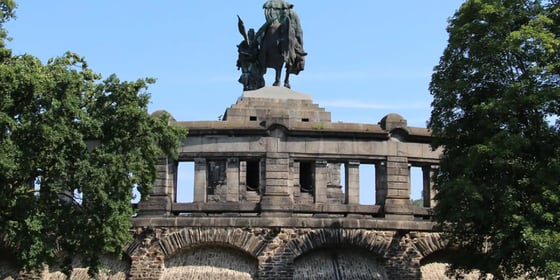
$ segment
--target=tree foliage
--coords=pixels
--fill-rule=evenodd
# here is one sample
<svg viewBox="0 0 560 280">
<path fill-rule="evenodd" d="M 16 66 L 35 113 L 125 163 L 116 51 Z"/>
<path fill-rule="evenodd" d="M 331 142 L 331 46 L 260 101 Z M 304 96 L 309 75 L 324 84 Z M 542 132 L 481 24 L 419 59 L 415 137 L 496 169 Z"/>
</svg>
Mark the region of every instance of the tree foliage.
<svg viewBox="0 0 560 280">
<path fill-rule="evenodd" d="M 560 172 L 560 125 L 558 120 L 560 109 L 560 1 L 516 0 L 467 0 L 449 21 L 448 29 L 449 37 L 448 44 L 432 77 L 430 91 L 433 97 L 431 118 L 428 125 L 436 139 L 432 146 L 444 148 L 439 171 L 435 179 L 436 197 L 435 218 L 449 234 L 452 243 L 472 258 L 457 267 L 478 268 L 500 277 L 505 277 L 527 273 L 531 276 L 555 277 L 560 275 Z"/>
<path fill-rule="evenodd" d="M 5 47 L 4 40 L 8 39 L 7 32 L 3 27 L 3 24 L 15 17 L 14 11 L 16 7 L 16 3 L 12 0 L 0 0 L 0 61 L 11 53 Z"/>
<path fill-rule="evenodd" d="M 114 74 L 102 81 L 100 76 L 92 71 L 82 57 L 71 53 L 50 60 L 45 64 L 31 55 L 13 56 L 2 46 L 5 55 L 0 62 L 0 226 L 5 245 L 27 269 L 39 268 L 45 263 L 54 263 L 63 258 L 68 266 L 72 257 L 79 257 L 95 271 L 98 257 L 104 254 L 121 254 L 124 245 L 131 240 L 131 218 L 134 213 L 131 203 L 135 187 L 144 199 L 150 192 L 155 179 L 158 154 L 166 153 L 172 156 L 184 131 L 172 124 L 168 114 L 152 118 L 148 113 L 149 94 L 145 91 L 153 79 L 141 79 L 134 82 L 122 82 Z M 0 0 L 1 24 L 13 16 L 13 1 Z"/>
</svg>

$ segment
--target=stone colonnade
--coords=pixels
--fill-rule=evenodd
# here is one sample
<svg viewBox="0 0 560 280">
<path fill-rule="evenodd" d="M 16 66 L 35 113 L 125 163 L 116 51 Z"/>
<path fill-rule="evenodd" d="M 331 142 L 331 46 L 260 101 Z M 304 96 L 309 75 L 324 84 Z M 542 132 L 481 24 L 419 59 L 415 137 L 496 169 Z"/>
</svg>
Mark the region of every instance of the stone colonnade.
<svg viewBox="0 0 560 280">
<path fill-rule="evenodd" d="M 252 201 L 261 203 L 261 211 L 266 212 L 289 212 L 293 203 L 301 203 L 293 198 L 294 185 L 299 185 L 300 176 L 299 171 L 304 161 L 293 160 L 288 153 L 267 153 L 263 157 L 247 159 L 236 157 L 229 157 L 222 159 L 197 157 L 193 159 L 194 165 L 193 203 L 206 203 L 210 201 L 208 192 L 210 184 L 217 184 L 208 180 L 218 180 L 222 189 L 219 197 L 211 201 L 230 202 Z M 331 163 L 336 163 L 335 168 L 344 163 L 344 182 L 340 182 L 340 170 L 335 170 L 336 178 L 343 189 L 343 199 L 342 204 L 353 205 L 359 205 L 360 199 L 360 176 L 375 176 L 375 204 L 383 207 L 386 218 L 403 219 L 413 219 L 413 209 L 410 202 L 411 180 L 410 167 L 415 166 L 421 167 L 422 176 L 424 207 L 430 208 L 434 206 L 434 193 L 431 177 L 438 166 L 430 162 L 418 163 L 411 163 L 407 157 L 388 156 L 374 162 L 375 174 L 360 174 L 360 160 L 354 159 L 331 161 L 319 158 L 305 161 L 311 167 L 312 189 L 312 204 L 323 204 L 332 203 L 327 199 L 328 185 L 332 179 L 332 169 Z M 158 179 L 153 193 L 149 201 L 141 207 L 143 214 L 162 214 L 170 212 L 171 204 L 176 203 L 178 163 L 166 158 L 160 158 Z M 256 185 L 248 188 L 247 175 L 251 171 L 258 179 Z M 223 163 L 217 168 L 210 168 L 209 163 L 216 161 Z M 253 169 L 248 169 L 248 162 L 253 162 Z M 220 171 L 224 176 L 212 174 Z"/>
</svg>

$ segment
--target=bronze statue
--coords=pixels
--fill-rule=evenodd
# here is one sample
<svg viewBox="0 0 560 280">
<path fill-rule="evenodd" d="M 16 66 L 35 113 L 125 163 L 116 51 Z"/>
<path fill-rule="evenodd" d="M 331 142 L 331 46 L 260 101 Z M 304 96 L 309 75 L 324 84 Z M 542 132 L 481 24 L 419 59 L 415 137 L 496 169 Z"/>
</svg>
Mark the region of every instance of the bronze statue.
<svg viewBox="0 0 560 280">
<path fill-rule="evenodd" d="M 265 13 L 265 17 L 266 21 L 256 34 L 256 39 L 252 41 L 245 32 L 244 24 L 239 17 L 238 23 L 240 32 L 245 39 L 238 47 L 239 56 L 238 63 L 238 68 L 242 68 L 242 75 L 239 81 L 244 85 L 244 88 L 262 87 L 259 81 L 254 81 L 258 75 L 263 76 L 266 72 L 266 68 L 273 68 L 276 72 L 274 86 L 280 86 L 281 70 L 285 64 L 286 70 L 284 82 L 285 87 L 290 88 L 289 77 L 290 74 L 297 74 L 304 69 L 305 60 L 304 59 L 307 54 L 303 48 L 303 34 L 299 18 L 297 14 L 293 9 L 293 5 L 283 0 L 268 0 L 263 6 Z M 246 57 L 245 45 L 251 46 L 251 42 L 256 45 L 257 58 L 256 64 L 253 55 L 255 49 L 248 48 L 251 55 Z M 243 72 L 243 64 L 251 64 L 253 69 L 246 68 L 248 72 Z"/>
<path fill-rule="evenodd" d="M 242 73 L 238 81 L 243 84 L 243 91 L 254 90 L 264 87 L 265 85 L 262 68 L 259 62 L 259 45 L 254 31 L 251 27 L 248 32 L 245 32 L 245 27 L 243 21 L 238 17 L 238 28 L 244 39 L 238 46 L 238 57 L 237 64 L 238 70 L 241 69 Z"/>
</svg>

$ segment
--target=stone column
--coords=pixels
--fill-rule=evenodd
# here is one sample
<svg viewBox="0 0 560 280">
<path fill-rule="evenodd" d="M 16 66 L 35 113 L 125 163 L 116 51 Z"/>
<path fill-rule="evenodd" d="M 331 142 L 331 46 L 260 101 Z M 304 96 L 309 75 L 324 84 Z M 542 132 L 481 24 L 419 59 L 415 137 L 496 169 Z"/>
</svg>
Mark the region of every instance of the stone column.
<svg viewBox="0 0 560 280">
<path fill-rule="evenodd" d="M 239 174 L 238 172 L 239 180 L 238 188 L 240 200 L 246 200 L 247 196 L 247 161 L 239 161 Z"/>
<path fill-rule="evenodd" d="M 408 159 L 405 157 L 393 157 L 389 156 L 387 159 L 386 173 L 387 183 L 387 195 L 385 201 L 384 209 L 386 218 L 405 220 L 412 220 L 414 217 L 412 207 L 410 200 L 410 173 L 408 165 Z"/>
<path fill-rule="evenodd" d="M 437 166 L 433 166 L 429 165 L 431 166 L 425 166 L 422 168 L 423 174 L 423 206 L 431 208 L 435 207 L 436 203 L 434 199 L 436 193 L 434 188 L 434 184 L 432 179 L 434 175 L 437 170 Z"/>
<path fill-rule="evenodd" d="M 260 174 L 259 179 L 259 189 L 258 191 L 259 195 L 263 195 L 265 193 L 266 181 L 266 160 L 264 159 L 260 159 L 259 162 L 259 170 Z"/>
<path fill-rule="evenodd" d="M 207 160 L 204 158 L 195 158 L 194 161 L 195 166 L 194 167 L 195 171 L 194 172 L 194 189 L 193 202 L 207 202 Z"/>
<path fill-rule="evenodd" d="M 226 201 L 239 201 L 239 171 L 239 167 L 240 163 L 238 158 L 229 158 L 227 161 L 226 174 L 227 182 L 227 186 Z"/>
<path fill-rule="evenodd" d="M 298 196 L 301 190 L 300 188 L 299 175 L 299 169 L 300 163 L 291 159 L 290 160 L 290 171 L 291 175 L 290 177 L 291 179 L 289 183 L 290 188 L 289 192 L 293 199 L 294 196 Z"/>
<path fill-rule="evenodd" d="M 323 160 L 317 160 L 314 165 L 314 181 L 313 185 L 314 191 L 314 203 L 327 203 L 327 187 L 328 177 L 327 162 Z"/>
<path fill-rule="evenodd" d="M 291 216 L 291 212 L 293 211 L 293 201 L 289 194 L 289 186 L 291 182 L 290 178 L 289 155 L 288 153 L 275 153 L 271 152 L 266 154 L 266 165 L 265 178 L 266 183 L 264 195 L 261 200 L 261 207 L 262 215 L 267 216 Z"/>
<path fill-rule="evenodd" d="M 239 161 L 239 185 L 247 185 L 247 161 Z"/>
<path fill-rule="evenodd" d="M 359 183 L 360 185 L 359 178 L 359 169 L 360 163 L 356 161 L 351 161 L 345 164 L 345 203 L 351 205 L 355 205 L 359 204 Z"/>
<path fill-rule="evenodd" d="M 154 188 L 149 198 L 145 201 L 141 201 L 138 205 L 139 215 L 170 215 L 172 203 L 176 201 L 177 173 L 177 162 L 165 156 L 160 156 L 158 159 L 156 179 L 154 183 Z"/>
<path fill-rule="evenodd" d="M 384 205 L 387 197 L 387 164 L 384 160 L 383 162 L 379 162 L 375 164 L 375 193 L 376 197 L 375 204 L 378 205 Z"/>
</svg>

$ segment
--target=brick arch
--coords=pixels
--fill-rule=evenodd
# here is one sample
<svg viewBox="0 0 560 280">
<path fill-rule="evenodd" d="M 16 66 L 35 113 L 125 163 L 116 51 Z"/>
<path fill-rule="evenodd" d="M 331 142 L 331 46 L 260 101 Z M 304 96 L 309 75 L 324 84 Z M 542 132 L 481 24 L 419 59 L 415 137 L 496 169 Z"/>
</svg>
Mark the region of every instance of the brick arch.
<svg viewBox="0 0 560 280">
<path fill-rule="evenodd" d="M 293 260 L 294 259 L 308 252 L 318 249 L 336 245 L 350 245 L 367 250 L 381 257 L 384 257 L 389 249 L 395 233 L 356 229 L 334 229 L 328 228 L 326 229 L 320 229 L 316 231 L 312 231 L 288 242 L 287 247 L 292 253 Z"/>
<path fill-rule="evenodd" d="M 443 238 L 442 234 L 438 233 L 415 233 L 411 235 L 412 239 L 412 245 L 416 251 L 420 254 L 421 258 L 422 259 L 436 252 L 441 251 L 446 249 L 448 245 L 448 241 Z"/>
<path fill-rule="evenodd" d="M 179 251 L 183 249 L 206 244 L 222 244 L 236 248 L 256 258 L 265 247 L 266 245 L 263 240 L 248 232 L 241 229 L 228 229 L 223 228 L 219 229 L 184 229 L 166 236 L 159 240 L 155 245 L 163 254 L 167 258 L 171 257 Z"/>
</svg>

